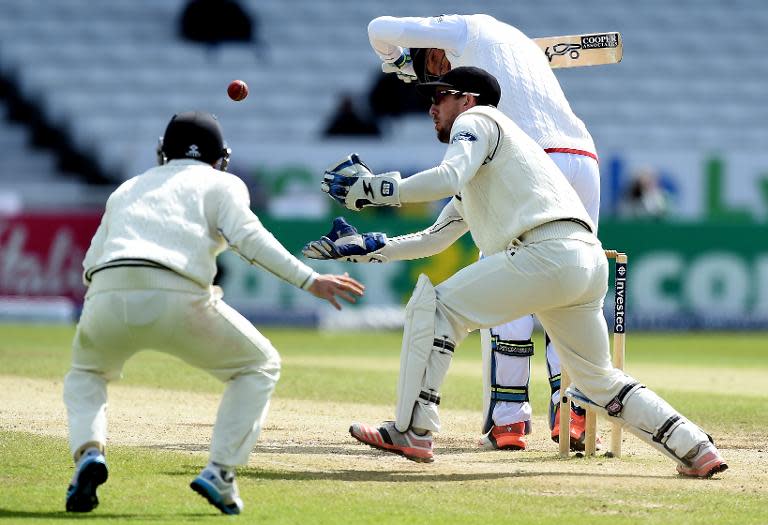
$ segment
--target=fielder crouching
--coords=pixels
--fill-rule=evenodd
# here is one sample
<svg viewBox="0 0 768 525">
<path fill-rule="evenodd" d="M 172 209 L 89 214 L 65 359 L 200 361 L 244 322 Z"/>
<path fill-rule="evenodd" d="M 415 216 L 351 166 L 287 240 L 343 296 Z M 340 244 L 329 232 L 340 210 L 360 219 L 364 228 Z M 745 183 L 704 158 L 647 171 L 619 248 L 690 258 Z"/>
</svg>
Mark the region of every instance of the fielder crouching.
<svg viewBox="0 0 768 525">
<path fill-rule="evenodd" d="M 88 291 L 73 343 L 72 366 L 64 381 L 64 399 L 68 412 L 70 445 L 76 468 L 66 495 L 66 511 L 89 512 L 98 505 L 97 488 L 108 479 L 105 451 L 107 428 L 107 382 L 120 378 L 124 362 L 141 349 L 152 349 L 173 355 L 227 383 L 213 430 L 209 462 L 190 486 L 224 514 L 239 514 L 243 507 L 235 480 L 235 467 L 244 465 L 260 432 L 280 370 L 280 357 L 270 342 L 248 320 L 221 300 L 221 290 L 213 285 L 217 255 L 227 249 L 235 250 L 242 258 L 340 308 L 336 295 L 350 302 L 364 291 L 361 284 L 346 275 L 319 274 L 287 252 L 251 211 L 247 188 L 239 178 L 224 172 L 229 156 L 218 121 L 208 113 L 190 112 L 174 115 L 157 150 L 161 165 L 125 182 L 109 197 L 103 217 L 84 260 L 84 278 Z"/>
<path fill-rule="evenodd" d="M 707 478 L 728 468 L 708 435 L 653 392 L 611 365 L 607 327 L 601 310 L 607 289 L 608 264 L 590 218 L 577 195 L 550 157 L 510 119 L 495 108 L 501 96 L 498 81 L 483 69 L 460 66 L 443 75 L 438 81 L 421 84 L 416 88 L 432 98 L 431 114 L 439 140 L 449 145 L 440 165 L 402 180 L 397 172 L 375 176 L 355 155 L 325 173 L 322 189 L 352 211 L 369 206 L 390 206 L 448 198 L 485 257 L 459 271 L 436 287 L 422 275 L 406 308 L 395 419 L 376 427 L 355 422 L 350 428 L 351 435 L 363 443 L 421 462 L 433 462 L 433 433 L 440 431 L 439 393 L 454 351 L 470 331 L 497 326 L 533 311 L 554 342 L 562 364 L 571 372 L 579 400 L 622 420 L 629 430 L 676 462 L 679 474 Z M 386 238 L 379 238 L 377 242 L 356 243 L 386 253 Z"/>
</svg>

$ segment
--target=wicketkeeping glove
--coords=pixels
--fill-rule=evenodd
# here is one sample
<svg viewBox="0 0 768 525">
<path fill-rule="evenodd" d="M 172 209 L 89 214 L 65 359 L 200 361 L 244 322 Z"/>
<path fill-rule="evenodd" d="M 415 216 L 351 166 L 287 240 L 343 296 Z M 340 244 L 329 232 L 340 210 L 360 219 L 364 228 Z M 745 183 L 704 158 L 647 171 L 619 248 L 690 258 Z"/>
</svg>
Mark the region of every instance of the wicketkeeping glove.
<svg viewBox="0 0 768 525">
<path fill-rule="evenodd" d="M 410 53 L 408 49 L 404 49 L 402 54 L 394 63 L 384 62 L 381 67 L 383 73 L 395 73 L 400 80 L 406 83 L 415 82 L 419 81 L 415 73 Z"/>
<path fill-rule="evenodd" d="M 387 239 L 385 234 L 378 232 L 359 234 L 356 229 L 341 217 L 337 217 L 334 221 L 330 232 L 326 235 L 317 240 L 307 243 L 302 250 L 303 255 L 308 258 L 321 260 L 342 259 L 348 262 L 387 262 L 387 257 L 380 254 L 374 253 L 386 245 Z"/>
<path fill-rule="evenodd" d="M 326 169 L 321 187 L 323 191 L 350 210 L 356 211 L 369 206 L 400 206 L 399 193 L 400 172 L 392 172 L 376 175 L 362 162 L 357 154 L 350 154 L 340 162 Z"/>
</svg>

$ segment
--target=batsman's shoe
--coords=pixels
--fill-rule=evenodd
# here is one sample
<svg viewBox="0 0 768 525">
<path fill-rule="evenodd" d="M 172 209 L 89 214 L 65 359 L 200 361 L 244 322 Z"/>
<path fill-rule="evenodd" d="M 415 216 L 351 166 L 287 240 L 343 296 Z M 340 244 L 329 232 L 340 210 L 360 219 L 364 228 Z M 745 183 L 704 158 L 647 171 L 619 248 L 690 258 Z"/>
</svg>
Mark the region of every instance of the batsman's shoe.
<svg viewBox="0 0 768 525">
<path fill-rule="evenodd" d="M 524 450 L 527 445 L 527 440 L 526 435 L 530 433 L 530 421 L 525 421 L 502 425 L 494 425 L 488 433 L 482 436 L 478 442 L 478 445 L 485 449 L 494 450 Z"/>
<path fill-rule="evenodd" d="M 570 450 L 576 452 L 583 452 L 585 449 L 586 423 L 586 415 L 582 408 L 579 412 L 571 408 L 569 426 L 570 440 Z M 554 420 L 554 425 L 551 431 L 551 438 L 554 442 L 559 443 L 559 430 L 560 410 L 559 405 L 555 411 Z M 602 441 L 599 435 L 596 438 L 596 450 L 601 450 Z"/>
<path fill-rule="evenodd" d="M 91 448 L 86 451 L 78 462 L 73 477 L 66 494 L 66 512 L 89 512 L 98 506 L 97 487 L 107 481 L 108 471 L 105 458 L 102 452 L 95 448 Z"/>
<path fill-rule="evenodd" d="M 727 470 L 728 466 L 713 443 L 707 441 L 699 444 L 695 447 L 684 458 L 691 466 L 677 465 L 677 470 L 679 474 L 689 477 L 709 478 L 718 473 Z"/>
<path fill-rule="evenodd" d="M 202 496 L 212 505 L 225 514 L 232 515 L 240 514 L 243 508 L 243 503 L 240 497 L 237 485 L 233 475 L 229 482 L 223 478 L 220 470 L 209 465 L 190 483 L 190 487 L 196 492 Z"/>
<path fill-rule="evenodd" d="M 350 427 L 349 432 L 356 440 L 375 448 L 401 455 L 412 461 L 429 463 L 434 461 L 433 452 L 433 442 L 431 434 L 420 436 L 416 434 L 410 429 L 404 433 L 397 430 L 393 421 L 386 421 L 379 428 L 360 423 L 353 423 Z"/>
</svg>

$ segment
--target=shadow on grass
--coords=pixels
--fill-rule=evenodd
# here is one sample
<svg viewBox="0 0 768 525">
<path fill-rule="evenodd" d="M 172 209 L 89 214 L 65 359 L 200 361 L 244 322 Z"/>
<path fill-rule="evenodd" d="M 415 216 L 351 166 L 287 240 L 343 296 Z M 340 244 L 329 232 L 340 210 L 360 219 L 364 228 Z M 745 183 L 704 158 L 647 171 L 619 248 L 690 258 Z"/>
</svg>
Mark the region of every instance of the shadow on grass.
<svg viewBox="0 0 768 525">
<path fill-rule="evenodd" d="M 519 472 L 461 473 L 447 473 L 433 474 L 426 471 L 421 472 L 405 471 L 344 470 L 332 471 L 300 471 L 296 472 L 262 471 L 249 469 L 237 472 L 239 477 L 259 480 L 340 481 L 395 482 L 412 482 L 416 483 L 431 482 L 458 482 L 492 480 L 497 480 L 509 478 L 528 478 L 570 476 L 574 475 L 573 471 Z M 629 474 L 598 474 L 590 473 L 590 477 L 596 477 L 610 479 L 622 478 L 667 479 L 669 476 L 648 476 Z"/>
<path fill-rule="evenodd" d="M 373 452 L 368 447 L 350 440 L 349 441 L 327 444 L 268 442 L 258 443 L 253 450 L 253 454 L 280 454 L 310 456 L 316 455 L 351 456 L 360 456 L 361 452 Z M 556 457 L 554 451 L 551 457 L 543 457 L 539 454 L 534 455 L 513 451 L 484 451 L 476 446 L 435 446 L 435 458 L 447 456 L 470 454 L 474 456 L 485 455 L 495 463 L 540 463 L 544 461 L 577 461 L 581 460 L 596 461 L 617 461 L 601 454 L 593 458 L 584 458 L 583 456 L 571 455 L 568 460 L 562 460 Z M 145 445 L 141 448 L 169 451 L 200 452 L 206 452 L 210 449 L 208 444 L 194 443 L 168 443 L 170 444 Z"/>
<path fill-rule="evenodd" d="M 508 472 L 435 473 L 430 471 L 431 465 L 425 464 L 422 471 L 404 470 L 372 470 L 363 468 L 319 471 L 309 470 L 284 471 L 270 470 L 248 467 L 238 469 L 237 474 L 238 478 L 256 480 L 309 481 L 359 481 L 390 483 L 388 482 L 411 482 L 415 483 L 432 482 L 458 482 L 522 478 L 557 477 L 578 475 L 571 471 Z M 668 479 L 669 476 L 657 475 L 602 473 L 589 472 L 590 477 L 610 479 L 629 478 L 656 479 Z M 163 472 L 164 475 L 187 477 L 199 472 L 200 466 L 182 465 L 176 470 Z"/>
<path fill-rule="evenodd" d="M 341 455 L 358 456 L 364 445 L 360 445 L 351 440 L 343 442 L 327 444 L 271 442 L 262 442 L 257 444 L 252 452 L 258 454 L 267 454 L 271 453 L 280 454 L 313 455 Z M 207 443 L 169 443 L 154 445 L 143 445 L 142 448 L 169 451 L 202 452 L 206 452 L 210 449 Z M 478 453 L 480 449 L 474 447 L 439 447 L 435 449 L 438 454 L 443 455 Z"/>
<path fill-rule="evenodd" d="M 334 444 L 321 444 L 305 443 L 301 444 L 293 443 L 279 443 L 275 442 L 267 443 L 262 442 L 256 445 L 252 452 L 256 454 L 267 454 L 271 453 L 278 454 L 312 455 L 359 455 L 359 450 L 353 449 L 358 445 L 349 442 Z M 144 446 L 141 448 L 170 451 L 201 452 L 206 452 L 210 449 L 208 444 L 194 443 L 168 443 L 166 444 Z M 476 451 L 478 449 L 471 449 L 467 448 L 465 452 Z"/>
<path fill-rule="evenodd" d="M 143 445 L 139 448 L 144 448 L 152 450 L 174 451 L 197 452 L 207 452 L 209 449 L 209 443 L 166 443 L 168 444 L 148 445 Z"/>
<path fill-rule="evenodd" d="M 75 519 L 82 520 L 91 520 L 95 519 L 99 520 L 112 519 L 133 520 L 142 521 L 167 519 L 172 516 L 165 514 L 137 513 L 104 513 L 97 510 L 89 513 L 71 513 L 63 511 L 43 511 L 37 512 L 16 510 L 0 508 L 0 519 L 52 519 L 71 520 Z M 173 517 L 196 519 L 213 516 L 215 514 L 209 513 L 191 513 L 174 513 Z"/>
</svg>

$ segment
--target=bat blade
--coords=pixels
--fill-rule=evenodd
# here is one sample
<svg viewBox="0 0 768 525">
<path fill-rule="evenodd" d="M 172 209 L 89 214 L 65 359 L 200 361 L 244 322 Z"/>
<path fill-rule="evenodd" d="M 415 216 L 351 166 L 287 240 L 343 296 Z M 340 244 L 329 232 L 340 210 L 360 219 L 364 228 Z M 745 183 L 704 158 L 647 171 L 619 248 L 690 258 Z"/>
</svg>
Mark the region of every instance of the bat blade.
<svg viewBox="0 0 768 525">
<path fill-rule="evenodd" d="M 552 68 L 567 68 L 609 64 L 621 62 L 623 54 L 623 41 L 620 32 L 611 32 L 607 33 L 597 33 L 537 38 L 533 39 L 545 54 Z"/>
</svg>

